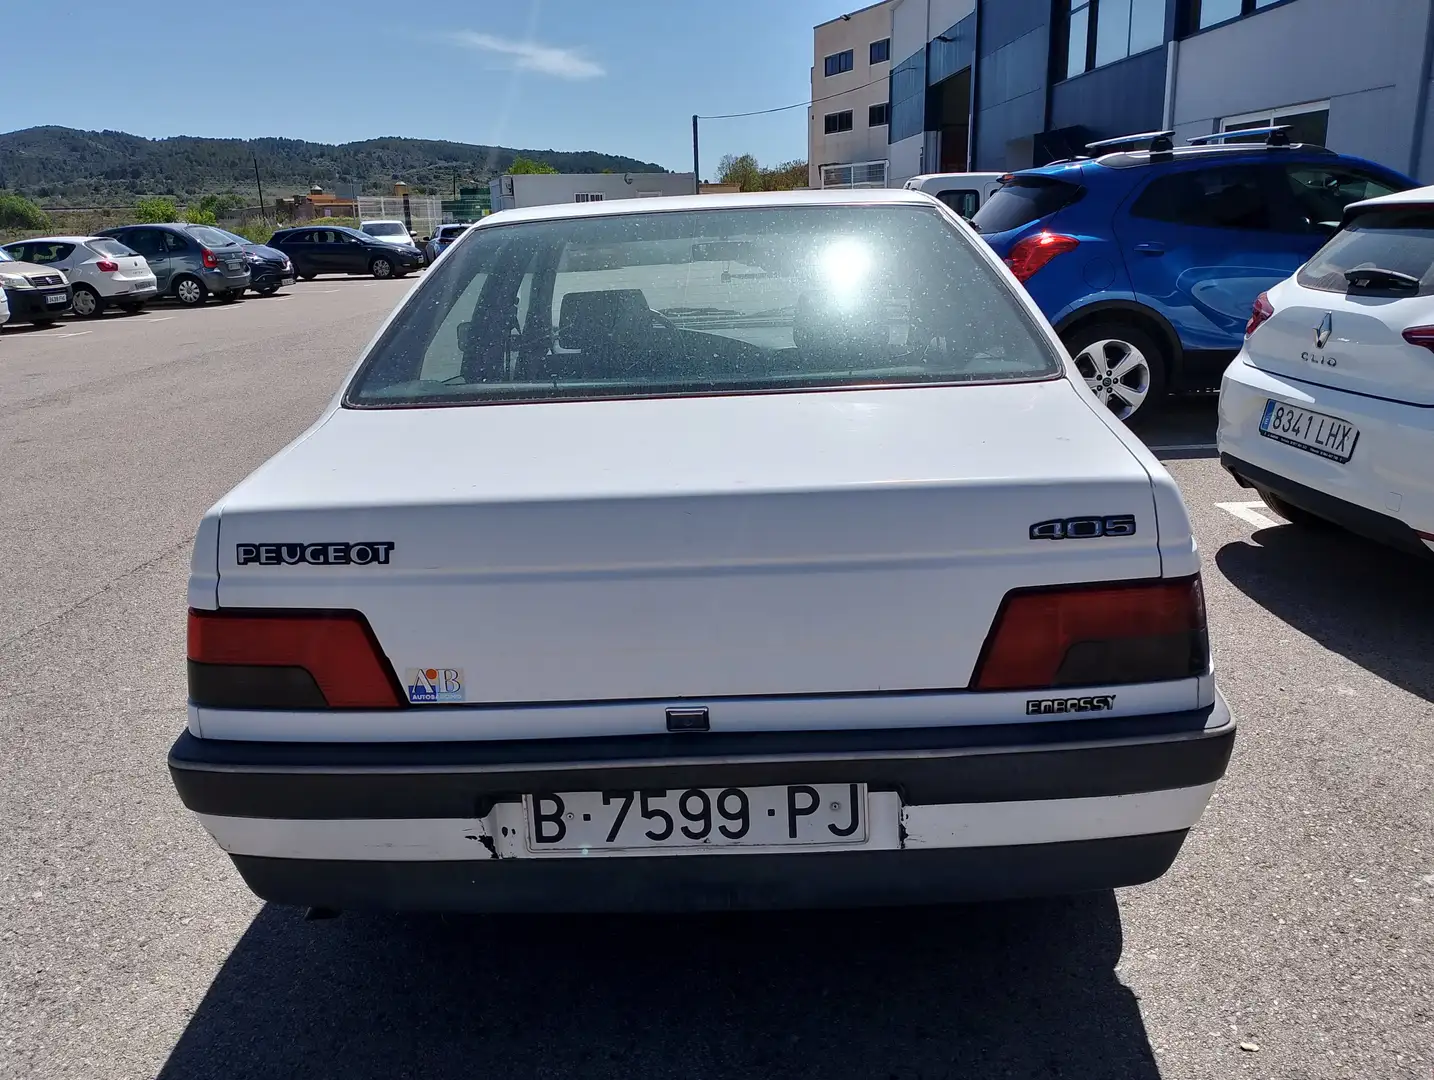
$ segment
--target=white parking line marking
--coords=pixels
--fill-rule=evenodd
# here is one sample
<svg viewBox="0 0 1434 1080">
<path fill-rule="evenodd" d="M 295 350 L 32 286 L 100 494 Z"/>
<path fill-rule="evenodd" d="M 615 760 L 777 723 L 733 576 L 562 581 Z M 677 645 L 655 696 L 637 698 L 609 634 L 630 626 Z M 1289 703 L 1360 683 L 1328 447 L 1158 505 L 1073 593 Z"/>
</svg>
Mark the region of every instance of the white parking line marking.
<svg viewBox="0 0 1434 1080">
<path fill-rule="evenodd" d="M 88 330 L 71 333 L 55 335 L 51 336 L 56 339 L 63 338 L 71 338 L 91 334 L 95 331 Z"/>
<path fill-rule="evenodd" d="M 1281 523 L 1266 516 L 1258 511 L 1268 509 L 1264 503 L 1259 501 L 1251 502 L 1237 502 L 1215 503 L 1216 507 L 1225 511 L 1239 519 L 1258 528 L 1271 528 L 1278 527 Z"/>
</svg>

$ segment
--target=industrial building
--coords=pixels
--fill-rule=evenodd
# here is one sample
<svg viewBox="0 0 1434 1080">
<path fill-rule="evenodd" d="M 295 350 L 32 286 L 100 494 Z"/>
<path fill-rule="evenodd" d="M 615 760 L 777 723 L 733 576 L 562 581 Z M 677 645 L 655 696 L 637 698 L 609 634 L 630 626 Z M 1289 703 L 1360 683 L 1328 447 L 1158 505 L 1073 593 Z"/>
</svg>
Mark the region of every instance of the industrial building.
<svg viewBox="0 0 1434 1080">
<path fill-rule="evenodd" d="M 814 28 L 813 102 L 809 123 L 813 183 L 844 187 L 858 180 L 896 185 L 921 172 L 1003 170 L 1040 164 L 1080 151 L 1087 141 L 1172 127 L 1180 137 L 1275 123 L 1289 124 L 1292 138 L 1372 159 L 1425 180 L 1434 176 L 1429 150 L 1431 58 L 1434 54 L 1434 0 L 1024 0 L 888 0 Z M 848 102 L 871 97 L 881 86 L 881 67 L 872 63 L 856 75 L 863 47 L 855 38 L 880 40 L 889 36 L 885 110 L 874 100 L 866 106 L 875 124 Z M 852 113 L 850 129 L 831 114 Z M 885 153 L 877 153 L 882 126 L 886 137 Z"/>
<path fill-rule="evenodd" d="M 692 173 L 608 173 L 574 174 L 502 174 L 489 181 L 492 211 L 551 204 L 602 201 L 629 198 L 694 194 L 694 178 Z"/>
</svg>

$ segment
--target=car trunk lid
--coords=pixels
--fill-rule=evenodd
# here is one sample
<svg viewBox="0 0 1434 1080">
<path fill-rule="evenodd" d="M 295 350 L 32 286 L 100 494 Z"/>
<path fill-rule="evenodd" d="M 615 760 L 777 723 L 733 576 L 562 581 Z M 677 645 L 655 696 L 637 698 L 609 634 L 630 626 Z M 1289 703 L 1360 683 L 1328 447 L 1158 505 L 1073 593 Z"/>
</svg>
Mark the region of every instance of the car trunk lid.
<svg viewBox="0 0 1434 1080">
<path fill-rule="evenodd" d="M 985 386 L 386 410 L 340 410 L 237 488 L 220 508 L 218 602 L 221 608 L 359 609 L 400 679 L 417 670 L 462 670 L 468 704 L 582 702 L 965 688 L 1004 595 L 1017 587 L 1159 577 L 1162 571 L 1151 481 L 1141 462 L 1069 382 L 1062 380 Z M 1056 543 L 1031 536 L 1040 522 L 1122 515 L 1133 518 L 1134 534 Z"/>
</svg>

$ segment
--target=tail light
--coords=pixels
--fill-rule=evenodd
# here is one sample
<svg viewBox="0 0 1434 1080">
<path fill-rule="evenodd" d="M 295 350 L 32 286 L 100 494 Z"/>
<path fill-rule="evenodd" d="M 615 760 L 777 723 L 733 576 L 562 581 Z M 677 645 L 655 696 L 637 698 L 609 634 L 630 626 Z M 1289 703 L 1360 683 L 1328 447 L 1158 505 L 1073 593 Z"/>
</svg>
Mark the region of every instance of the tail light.
<svg viewBox="0 0 1434 1080">
<path fill-rule="evenodd" d="M 1074 237 L 1046 232 L 1042 232 L 1023 238 L 1014 245 L 1004 261 L 1020 282 L 1024 283 L 1058 255 L 1074 250 L 1081 242 Z"/>
<path fill-rule="evenodd" d="M 119 268 L 118 263 L 107 259 L 97 260 L 96 267 L 101 273 L 113 273 L 118 272 Z"/>
<path fill-rule="evenodd" d="M 1208 669 L 1209 651 L 1202 587 L 1197 577 L 1151 582 L 1103 584 L 1017 591 L 1007 594 L 984 646 L 971 685 L 976 690 L 1027 690 L 1074 686 L 1116 685 L 1182 679 L 1202 674 Z"/>
<path fill-rule="evenodd" d="M 1434 326 L 1416 326 L 1404 330 L 1402 335 L 1404 340 L 1408 343 L 1434 351 Z"/>
<path fill-rule="evenodd" d="M 1265 291 L 1258 295 L 1254 303 L 1251 315 L 1244 330 L 1247 338 L 1274 314 L 1274 309 Z"/>
<path fill-rule="evenodd" d="M 356 612 L 282 612 L 245 613 L 190 610 L 188 620 L 188 682 L 190 703 L 204 707 L 258 709 L 378 709 L 399 707 L 403 701 L 394 673 L 364 617 Z"/>
<path fill-rule="evenodd" d="M 201 258 L 203 267 L 209 269 L 218 269 L 218 261 L 213 251 L 207 248 L 201 248 Z"/>
</svg>

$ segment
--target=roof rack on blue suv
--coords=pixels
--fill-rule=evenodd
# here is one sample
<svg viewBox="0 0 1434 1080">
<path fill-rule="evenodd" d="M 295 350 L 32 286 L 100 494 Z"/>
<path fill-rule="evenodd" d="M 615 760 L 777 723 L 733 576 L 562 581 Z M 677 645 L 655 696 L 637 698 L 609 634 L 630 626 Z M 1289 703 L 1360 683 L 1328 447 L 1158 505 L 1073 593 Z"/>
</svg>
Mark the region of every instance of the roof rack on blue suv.
<svg viewBox="0 0 1434 1080">
<path fill-rule="evenodd" d="M 1228 362 L 1238 353 L 1256 296 L 1296 271 L 1337 229 L 1348 203 L 1418 186 L 1411 178 L 1376 163 L 1289 140 L 1287 126 L 1274 125 L 1196 137 L 1187 146 L 1173 146 L 1173 132 L 1147 132 L 1089 144 L 1092 155 L 1013 173 L 977 212 L 972 223 L 1028 290 L 1054 326 L 1091 389 L 1120 419 L 1148 418 L 1167 392 L 1215 389 Z M 1261 143 L 1231 141 L 1265 136 Z"/>
</svg>

